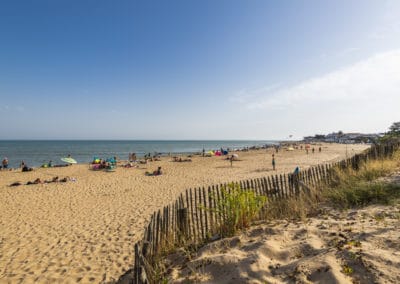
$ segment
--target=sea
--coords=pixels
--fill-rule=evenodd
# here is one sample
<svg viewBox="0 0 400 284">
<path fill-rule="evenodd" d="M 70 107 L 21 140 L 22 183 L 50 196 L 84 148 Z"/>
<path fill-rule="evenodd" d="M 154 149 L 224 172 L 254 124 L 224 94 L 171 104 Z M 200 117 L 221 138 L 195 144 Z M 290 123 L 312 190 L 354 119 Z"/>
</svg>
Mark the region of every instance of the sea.
<svg viewBox="0 0 400 284">
<path fill-rule="evenodd" d="M 99 140 L 31 140 L 4 140 L 0 142 L 0 159 L 3 160 L 6 156 L 9 161 L 9 167 L 17 168 L 23 160 L 29 167 L 37 167 L 51 160 L 53 164 L 64 164 L 60 159 L 69 155 L 79 163 L 87 163 L 93 160 L 94 157 L 103 158 L 117 157 L 122 160 L 128 160 L 129 153 L 136 153 L 137 157 L 141 157 L 148 153 L 152 154 L 157 153 L 165 155 L 201 153 L 204 148 L 205 151 L 221 149 L 241 149 L 254 146 L 260 147 L 277 144 L 279 141 L 257 140 L 175 140 L 164 140 L 160 141 L 150 140 L 134 140 L 130 141 L 126 140 L 121 141 Z"/>
</svg>

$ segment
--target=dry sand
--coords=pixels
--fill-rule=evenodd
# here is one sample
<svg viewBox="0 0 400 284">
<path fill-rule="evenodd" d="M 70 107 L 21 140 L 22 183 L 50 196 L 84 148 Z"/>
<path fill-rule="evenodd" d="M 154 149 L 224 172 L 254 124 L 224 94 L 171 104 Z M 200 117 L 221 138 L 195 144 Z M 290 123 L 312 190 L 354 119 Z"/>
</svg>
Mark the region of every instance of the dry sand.
<svg viewBox="0 0 400 284">
<path fill-rule="evenodd" d="M 400 203 L 395 206 L 370 206 L 363 209 L 339 212 L 329 208 L 324 208 L 325 213 L 304 222 L 292 223 L 283 220 L 254 227 L 238 236 L 221 240 L 208 244 L 202 248 L 193 259 L 187 261 L 187 253 L 180 251 L 168 257 L 171 267 L 170 280 L 174 283 L 261 283 L 319 283 L 324 284 L 349 283 L 400 283 Z"/>
<path fill-rule="evenodd" d="M 148 165 L 142 165 L 138 168 L 119 168 L 114 172 L 101 172 L 89 170 L 87 165 L 75 165 L 64 168 L 36 169 L 32 172 L 8 171 L 0 171 L 0 202 L 1 206 L 0 225 L 0 283 L 33 283 L 47 283 L 56 282 L 69 283 L 106 282 L 115 280 L 133 265 L 133 244 L 142 237 L 143 229 L 153 211 L 174 200 L 179 193 L 190 187 L 264 176 L 274 173 L 271 168 L 271 149 L 239 153 L 241 161 L 233 162 L 233 167 L 220 157 L 194 157 L 192 162 L 177 163 L 166 157 L 159 162 L 152 162 Z M 304 150 L 286 151 L 282 150 L 275 155 L 278 172 L 291 172 L 296 165 L 304 169 L 310 165 L 338 160 L 365 149 L 366 145 L 349 145 L 323 144 L 321 153 L 305 154 Z M 49 179 L 55 176 L 76 178 L 75 182 L 9 187 L 12 182 L 19 181 L 25 183 L 36 178 Z M 161 165 L 165 174 L 161 176 L 151 177 L 143 175 L 146 170 L 154 170 Z"/>
</svg>

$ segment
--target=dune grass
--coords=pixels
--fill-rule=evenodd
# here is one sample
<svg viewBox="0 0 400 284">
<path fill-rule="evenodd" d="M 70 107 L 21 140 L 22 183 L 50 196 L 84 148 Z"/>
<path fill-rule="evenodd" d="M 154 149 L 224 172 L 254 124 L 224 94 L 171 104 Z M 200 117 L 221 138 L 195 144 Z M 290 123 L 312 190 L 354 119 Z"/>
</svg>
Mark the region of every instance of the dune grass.
<svg viewBox="0 0 400 284">
<path fill-rule="evenodd" d="M 400 151 L 397 151 L 391 158 L 378 160 L 368 161 L 362 165 L 358 171 L 351 169 L 347 169 L 343 170 L 336 168 L 332 170 L 332 182 L 322 188 L 322 197 L 337 208 L 346 208 L 364 206 L 371 204 L 390 204 L 396 201 L 400 198 L 400 184 L 394 184 L 384 178 L 400 167 Z"/>
<path fill-rule="evenodd" d="M 333 168 L 331 171 L 331 182 L 328 184 L 322 184 L 316 187 L 310 187 L 306 190 L 302 190 L 299 196 L 278 200 L 270 200 L 267 207 L 266 215 L 266 219 L 273 220 L 273 219 L 306 220 L 308 216 L 316 214 L 320 212 L 321 204 L 341 209 L 364 206 L 372 204 L 391 204 L 400 201 L 400 184 L 396 184 L 389 181 L 385 178 L 392 173 L 400 169 L 400 149 L 392 157 L 378 160 L 371 160 L 363 163 L 357 171 L 350 168 L 343 170 L 339 168 Z"/>
</svg>

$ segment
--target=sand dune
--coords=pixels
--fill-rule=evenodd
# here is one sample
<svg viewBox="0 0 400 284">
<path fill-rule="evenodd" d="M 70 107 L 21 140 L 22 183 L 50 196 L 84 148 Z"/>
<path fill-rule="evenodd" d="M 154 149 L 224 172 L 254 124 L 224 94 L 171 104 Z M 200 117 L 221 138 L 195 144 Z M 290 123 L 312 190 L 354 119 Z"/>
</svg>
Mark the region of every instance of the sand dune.
<svg viewBox="0 0 400 284">
<path fill-rule="evenodd" d="M 205 158 L 201 157 L 194 157 L 192 162 L 177 163 L 166 157 L 159 162 L 155 162 L 135 168 L 119 168 L 114 172 L 97 172 L 89 170 L 88 165 L 75 165 L 64 168 L 45 168 L 23 173 L 19 171 L 0 171 L 0 202 L 1 206 L 0 225 L 0 282 L 22 283 L 41 283 L 60 282 L 67 283 L 108 282 L 116 279 L 133 265 L 133 245 L 142 235 L 143 229 L 153 211 L 174 200 L 179 193 L 190 187 L 264 176 L 272 173 L 271 156 L 272 150 L 260 150 L 240 153 L 241 161 L 234 162 L 233 167 L 220 157 Z M 322 153 L 307 154 L 303 151 L 280 151 L 276 156 L 277 172 L 290 172 L 298 165 L 302 168 L 319 163 L 341 159 L 346 156 L 365 149 L 365 145 L 332 145 L 323 145 Z M 13 187 L 8 187 L 12 182 L 19 181 L 25 183 L 38 177 L 42 179 L 50 179 L 55 176 L 76 178 L 75 182 L 45 184 Z M 150 178 L 144 175 L 145 170 L 153 170 L 162 165 L 165 175 Z"/>
<path fill-rule="evenodd" d="M 171 270 L 170 280 L 174 283 L 185 283 L 189 280 L 198 283 L 317 283 L 325 284 L 336 283 L 400 283 L 400 203 L 396 206 L 371 206 L 363 209 L 340 212 L 327 208 L 326 213 L 316 218 L 311 218 L 305 223 L 292 223 L 285 221 L 276 221 L 270 224 L 259 225 L 236 237 L 225 239 L 211 243 L 202 248 L 194 258 L 187 262 L 187 254 L 180 252 L 170 256 Z"/>
</svg>

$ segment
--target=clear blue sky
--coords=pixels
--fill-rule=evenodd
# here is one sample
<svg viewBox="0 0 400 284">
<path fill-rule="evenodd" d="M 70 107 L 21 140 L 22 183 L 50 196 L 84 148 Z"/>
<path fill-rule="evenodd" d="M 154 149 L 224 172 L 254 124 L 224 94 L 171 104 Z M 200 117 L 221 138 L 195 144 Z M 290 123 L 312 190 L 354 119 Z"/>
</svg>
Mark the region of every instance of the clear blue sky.
<svg viewBox="0 0 400 284">
<path fill-rule="evenodd" d="M 249 139 L 283 139 L 291 135 L 295 137 L 338 130 L 370 132 L 385 131 L 393 121 L 399 121 L 400 88 L 400 1 L 353 1 L 349 0 L 321 1 L 317 0 L 295 1 L 106 1 L 4 0 L 0 2 L 0 114 L 2 118 L 0 139 Z"/>
</svg>

